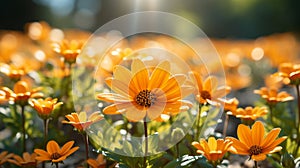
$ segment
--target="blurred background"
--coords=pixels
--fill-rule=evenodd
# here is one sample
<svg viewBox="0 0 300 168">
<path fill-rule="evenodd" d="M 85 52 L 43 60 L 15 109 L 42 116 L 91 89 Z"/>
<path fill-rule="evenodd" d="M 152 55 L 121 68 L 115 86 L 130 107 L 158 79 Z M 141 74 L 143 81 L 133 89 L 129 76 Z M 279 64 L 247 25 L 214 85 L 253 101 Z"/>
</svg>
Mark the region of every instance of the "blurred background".
<svg viewBox="0 0 300 168">
<path fill-rule="evenodd" d="M 13 0 L 9 1 L 2 1 L 0 8 L 0 29 L 15 30 L 24 30 L 24 25 L 29 22 L 40 21 L 47 21 L 52 27 L 63 28 L 79 28 L 83 30 L 87 30 L 93 32 L 102 25 L 120 16 L 137 11 L 154 10 L 170 12 L 188 19 L 196 24 L 210 37 L 218 38 L 251 39 L 275 33 L 288 32 L 299 33 L 300 27 L 300 14 L 299 9 L 300 5 L 300 1 L 296 0 L 251 0 L 247 1 L 243 0 L 211 0 L 207 1 L 195 0 L 191 1 L 171 0 L 85 0 Z"/>
</svg>

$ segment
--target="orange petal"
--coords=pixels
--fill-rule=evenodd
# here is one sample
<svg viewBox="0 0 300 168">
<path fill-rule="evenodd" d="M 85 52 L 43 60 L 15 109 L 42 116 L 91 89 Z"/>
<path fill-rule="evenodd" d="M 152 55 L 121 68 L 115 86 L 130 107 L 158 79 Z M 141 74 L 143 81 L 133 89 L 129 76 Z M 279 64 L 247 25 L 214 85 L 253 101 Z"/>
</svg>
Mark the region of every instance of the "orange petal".
<svg viewBox="0 0 300 168">
<path fill-rule="evenodd" d="M 54 153 L 58 152 L 59 150 L 59 146 L 56 141 L 52 140 L 47 143 L 47 147 L 45 148 L 47 148 L 47 152 L 51 155 Z"/>
<path fill-rule="evenodd" d="M 59 151 L 58 153 L 61 155 L 65 155 L 65 153 L 66 153 L 70 150 L 74 143 L 74 141 L 70 141 L 65 144 L 63 146 Z"/>
<path fill-rule="evenodd" d="M 264 154 L 261 154 L 257 155 L 252 155 L 251 158 L 255 161 L 261 161 L 266 159 L 266 155 Z"/>
<path fill-rule="evenodd" d="M 158 88 L 165 83 L 169 79 L 170 75 L 169 71 L 170 67 L 170 63 L 166 61 L 161 63 L 154 69 L 154 70 L 151 75 L 148 86 L 149 91 L 150 90 L 154 90 L 152 89 Z"/>
<path fill-rule="evenodd" d="M 278 136 L 281 130 L 280 128 L 275 128 L 271 130 L 266 136 L 261 144 L 261 146 L 266 147 L 270 146 L 275 140 Z"/>
<path fill-rule="evenodd" d="M 241 124 L 239 124 L 237 131 L 238 136 L 239 140 L 249 148 L 252 146 L 251 130 L 250 129 L 248 126 Z"/>
<path fill-rule="evenodd" d="M 256 122 L 255 122 L 252 128 L 251 135 L 252 133 L 251 137 L 252 135 L 252 142 L 253 144 L 251 145 L 256 145 L 260 146 L 262 144 L 264 136 L 264 128 L 263 124 L 259 121 L 258 121 Z"/>
</svg>

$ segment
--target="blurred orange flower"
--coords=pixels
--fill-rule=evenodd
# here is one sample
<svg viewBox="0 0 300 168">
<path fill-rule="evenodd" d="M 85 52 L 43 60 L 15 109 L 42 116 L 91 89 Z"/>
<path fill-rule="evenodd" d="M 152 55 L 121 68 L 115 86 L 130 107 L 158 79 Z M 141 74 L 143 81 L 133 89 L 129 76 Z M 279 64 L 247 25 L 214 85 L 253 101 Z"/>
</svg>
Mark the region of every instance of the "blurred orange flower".
<svg viewBox="0 0 300 168">
<path fill-rule="evenodd" d="M 52 44 L 53 50 L 57 53 L 61 54 L 63 56 L 64 60 L 64 62 L 71 64 L 75 63 L 77 57 L 81 51 L 83 45 L 83 41 L 73 40 L 70 41 L 66 39 L 59 43 L 57 42 Z"/>
<path fill-rule="evenodd" d="M 43 161 L 50 161 L 53 163 L 57 163 L 61 162 L 67 158 L 70 155 L 79 149 L 79 147 L 72 147 L 74 143 L 74 141 L 70 141 L 63 145 L 62 148 L 60 148 L 56 141 L 52 140 L 47 143 L 47 149 L 46 151 L 41 149 L 35 149 L 34 152 L 39 156 L 36 156 L 36 160 Z"/>
<path fill-rule="evenodd" d="M 107 85 L 117 93 L 101 93 L 97 95 L 97 99 L 113 103 L 115 103 L 104 108 L 102 113 L 110 115 L 119 114 L 124 114 L 127 119 L 136 122 L 146 118 L 147 117 L 151 120 L 157 119 L 163 114 L 174 115 L 188 108 L 192 104 L 181 99 L 192 93 L 193 89 L 192 87 L 183 85 L 186 80 L 186 76 L 182 74 L 170 75 L 170 63 L 166 61 L 161 62 L 153 71 L 146 68 L 145 64 L 140 59 L 134 59 L 131 65 L 131 71 L 122 66 L 116 66 L 114 72 L 114 77 L 108 78 L 106 80 Z M 149 71 L 152 72 L 149 76 Z"/>
<path fill-rule="evenodd" d="M 189 73 L 191 80 L 191 82 L 195 85 L 197 90 L 195 92 L 196 98 L 201 104 L 205 104 L 208 103 L 214 105 L 218 105 L 216 104 L 220 103 L 220 98 L 221 98 L 226 95 L 231 91 L 231 88 L 228 86 L 224 86 L 218 87 L 218 81 L 216 77 L 212 76 L 207 77 L 204 81 L 202 79 L 199 73 L 194 71 L 193 71 Z"/>
<path fill-rule="evenodd" d="M 87 160 L 87 163 L 93 168 L 105 168 L 106 166 L 106 160 L 105 160 L 103 155 L 101 154 L 100 153 L 97 157 L 97 159 L 91 159 L 91 158 Z"/>
<path fill-rule="evenodd" d="M 200 143 L 195 141 L 191 143 L 196 149 L 197 147 L 197 153 L 203 154 L 209 162 L 210 161 L 221 161 L 224 155 L 229 149 L 231 147 L 232 143 L 230 140 L 218 139 L 217 140 L 213 137 L 209 137 L 208 139 L 208 143 L 205 139 L 200 139 Z"/>
<path fill-rule="evenodd" d="M 263 124 L 259 121 L 256 121 L 253 126 L 252 129 L 245 125 L 241 124 L 238 126 L 237 133 L 239 140 L 235 139 L 237 138 L 229 137 L 225 138 L 233 142 L 230 152 L 235 153 L 233 154 L 248 155 L 252 159 L 255 161 L 261 161 L 266 159 L 266 155 L 268 154 L 277 152 L 281 150 L 282 148 L 281 146 L 277 146 L 281 143 L 287 138 L 286 136 L 276 139 L 278 136 L 281 130 L 280 128 L 275 128 L 270 131 L 266 136 L 264 136 L 265 132 Z"/>
<path fill-rule="evenodd" d="M 3 64 L 3 63 L 1 64 L 0 62 L 0 72 L 4 73 L 7 76 L 11 79 L 15 81 L 16 81 L 20 80 L 23 75 L 25 75 L 25 69 L 22 67 L 18 67 L 14 65 Z"/>
<path fill-rule="evenodd" d="M 44 118 L 48 118 L 50 114 L 51 114 L 54 109 L 63 104 L 62 102 L 57 102 L 57 98 L 53 99 L 49 97 L 45 99 L 40 99 L 36 100 L 34 99 L 29 102 L 32 107 L 37 111 L 40 117 L 44 119 Z"/>
<path fill-rule="evenodd" d="M 8 151 L 4 151 L 0 153 L 0 166 L 5 163 L 11 158 L 12 158 L 13 154 L 13 153 L 8 154 Z"/>
<path fill-rule="evenodd" d="M 254 93 L 258 94 L 263 98 L 270 104 L 275 104 L 281 102 L 289 101 L 295 99 L 291 95 L 284 91 L 278 93 L 278 89 L 273 88 L 269 89 L 265 87 L 263 87 L 258 90 L 254 90 Z"/>
<path fill-rule="evenodd" d="M 256 107 L 254 108 L 249 106 L 245 108 L 238 108 L 235 112 L 233 111 L 227 113 L 227 114 L 237 116 L 235 117 L 240 118 L 244 120 L 251 120 L 253 121 L 260 117 L 262 117 L 262 116 L 267 114 L 268 111 L 266 107 Z"/>
<path fill-rule="evenodd" d="M 101 112 L 96 112 L 92 113 L 88 118 L 86 112 L 80 112 L 79 114 L 75 113 L 72 113 L 65 116 L 69 121 L 64 120 L 62 123 L 69 124 L 73 125 L 78 131 L 84 131 L 92 124 L 103 119 L 103 116 L 99 113 Z"/>
<path fill-rule="evenodd" d="M 40 87 L 30 90 L 27 82 L 23 81 L 18 81 L 14 86 L 14 91 L 13 91 L 7 87 L 4 87 L 0 88 L 0 91 L 3 91 L 5 94 L 5 98 L 6 98 L 20 105 L 27 105 L 28 103 L 29 98 L 38 98 L 43 96 L 43 93 L 39 92 L 42 88 Z"/>
<path fill-rule="evenodd" d="M 37 155 L 36 153 L 29 154 L 28 152 L 24 152 L 22 157 L 21 157 L 17 155 L 13 155 L 13 159 L 9 159 L 9 162 L 14 164 L 18 166 L 25 167 L 36 167 L 38 163 L 36 159 L 35 159 Z"/>
<path fill-rule="evenodd" d="M 278 72 L 277 72 L 274 74 L 273 75 L 282 77 L 285 84 L 292 84 L 299 85 L 300 83 L 300 64 L 286 63 L 281 63 L 278 68 Z"/>
<path fill-rule="evenodd" d="M 224 105 L 224 109 L 225 111 L 229 111 L 233 113 L 235 113 L 237 109 L 239 103 L 238 99 L 234 98 L 230 98 L 232 99 L 221 99 L 221 100 Z"/>
</svg>

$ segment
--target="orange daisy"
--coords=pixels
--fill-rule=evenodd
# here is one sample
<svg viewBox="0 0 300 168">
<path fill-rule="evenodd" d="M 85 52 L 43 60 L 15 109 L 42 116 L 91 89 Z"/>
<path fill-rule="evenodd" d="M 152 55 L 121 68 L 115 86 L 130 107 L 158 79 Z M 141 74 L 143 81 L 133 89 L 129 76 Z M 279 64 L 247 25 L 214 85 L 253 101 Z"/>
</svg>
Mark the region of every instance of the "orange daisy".
<svg viewBox="0 0 300 168">
<path fill-rule="evenodd" d="M 224 105 L 224 110 L 227 111 L 232 112 L 230 113 L 235 113 L 237 109 L 239 103 L 238 99 L 234 98 L 230 98 L 232 99 L 221 99 L 221 100 Z"/>
<path fill-rule="evenodd" d="M 0 166 L 8 161 L 13 155 L 13 153 L 8 154 L 8 151 L 4 151 L 0 153 Z"/>
<path fill-rule="evenodd" d="M 29 102 L 32 107 L 36 110 L 41 118 L 48 118 L 48 117 L 52 112 L 52 111 L 64 103 L 60 102 L 57 102 L 57 98 L 53 99 L 49 97 L 45 99 L 40 99 L 36 100 L 34 99 Z"/>
<path fill-rule="evenodd" d="M 18 166 L 24 167 L 28 166 L 32 166 L 36 167 L 37 163 L 38 164 L 36 159 L 35 159 L 37 155 L 36 153 L 29 154 L 28 152 L 24 152 L 22 157 L 21 157 L 17 155 L 13 155 L 13 159 L 9 159 L 9 162 L 14 164 Z"/>
<path fill-rule="evenodd" d="M 88 118 L 86 112 L 80 112 L 79 114 L 75 113 L 72 113 L 65 116 L 69 121 L 64 120 L 62 123 L 69 124 L 73 125 L 78 131 L 83 131 L 89 127 L 92 124 L 103 119 L 103 116 L 99 113 L 101 112 L 96 112 L 92 113 Z"/>
<path fill-rule="evenodd" d="M 285 84 L 296 84 L 296 85 L 300 83 L 300 64 L 286 63 L 282 63 L 279 65 L 278 72 L 274 74 L 273 75 L 282 77 Z"/>
<path fill-rule="evenodd" d="M 232 89 L 228 86 L 224 86 L 218 87 L 218 81 L 216 77 L 212 76 L 207 77 L 204 81 L 202 79 L 199 73 L 194 71 L 193 71 L 189 73 L 191 80 L 191 81 L 196 87 L 195 93 L 197 101 L 203 104 L 209 103 L 210 104 L 215 105 L 219 103 L 220 103 L 220 98 L 226 96 L 231 90 Z"/>
<path fill-rule="evenodd" d="M 232 143 L 230 140 L 218 139 L 217 140 L 213 137 L 209 137 L 207 142 L 205 139 L 200 139 L 200 143 L 195 141 L 191 143 L 196 149 L 197 147 L 197 153 L 204 155 L 208 161 L 212 161 L 213 162 L 217 161 L 221 161 L 224 155 L 229 149 L 232 145 Z"/>
<path fill-rule="evenodd" d="M 272 129 L 265 137 L 265 130 L 263 125 L 260 121 L 256 121 L 251 129 L 247 126 L 243 124 L 240 124 L 237 131 L 238 139 L 231 137 L 229 137 L 225 138 L 233 142 L 232 147 L 230 151 L 235 154 L 245 155 L 249 155 L 252 160 L 256 161 L 261 161 L 266 159 L 266 155 L 280 151 L 282 148 L 281 146 L 277 146 L 281 143 L 287 138 L 286 136 L 278 138 L 277 138 L 281 130 L 280 128 L 276 128 Z"/>
<path fill-rule="evenodd" d="M 76 59 L 79 54 L 81 51 L 82 45 L 83 47 L 83 42 L 81 41 L 76 40 L 68 41 L 66 39 L 59 43 L 53 43 L 52 46 L 53 50 L 57 53 L 61 54 L 63 57 L 65 62 L 69 63 L 71 64 L 76 62 Z"/>
<path fill-rule="evenodd" d="M 260 117 L 262 117 L 262 116 L 267 114 L 268 111 L 266 107 L 256 107 L 254 108 L 249 106 L 245 108 L 239 108 L 235 111 L 228 112 L 227 114 L 237 116 L 235 117 L 240 118 L 246 120 L 253 120 L 253 121 Z"/>
<path fill-rule="evenodd" d="M 7 76 L 11 79 L 15 81 L 21 80 L 20 79 L 24 74 L 25 76 L 25 72 L 24 68 L 15 66 L 13 65 L 4 64 L 0 64 L 0 72 L 4 73 Z"/>
<path fill-rule="evenodd" d="M 263 87 L 258 90 L 254 90 L 254 93 L 258 94 L 263 98 L 270 104 L 276 104 L 280 102 L 282 102 L 289 101 L 295 99 L 291 95 L 284 91 L 278 93 L 278 89 L 273 88 L 269 89 L 265 87 Z"/>
<path fill-rule="evenodd" d="M 105 160 L 103 155 L 101 154 L 100 153 L 97 157 L 97 159 L 91 159 L 91 158 L 87 160 L 87 163 L 93 168 L 105 168 L 106 166 L 106 160 Z"/>
<path fill-rule="evenodd" d="M 62 148 L 60 148 L 56 141 L 52 140 L 47 143 L 47 148 L 46 146 L 47 151 L 40 149 L 35 149 L 34 152 L 38 155 L 35 159 L 39 161 L 50 161 L 53 163 L 58 163 L 63 161 L 64 160 L 73 153 L 78 150 L 79 147 L 72 147 L 74 143 L 74 141 L 70 141 L 63 145 Z"/>
<path fill-rule="evenodd" d="M 131 121 L 136 122 L 146 118 L 147 117 L 151 120 L 159 118 L 162 114 L 175 115 L 181 111 L 186 110 L 192 105 L 191 103 L 182 99 L 192 93 L 193 87 L 184 85 L 186 80 L 186 76 L 182 74 L 171 75 L 170 70 L 170 64 L 168 61 L 164 61 L 157 65 L 154 70 L 151 68 L 147 68 L 143 62 L 138 59 L 134 59 L 131 65 L 131 71 L 122 66 L 117 65 L 114 70 L 113 77 L 106 79 L 106 84 L 116 93 L 101 93 L 97 95 L 97 99 L 113 103 L 115 103 L 104 108 L 102 113 L 110 115 L 119 114 L 124 114 L 126 118 Z"/>
<path fill-rule="evenodd" d="M 43 96 L 43 94 L 39 92 L 42 88 L 40 87 L 30 90 L 27 82 L 23 81 L 18 81 L 14 86 L 14 91 L 13 91 L 7 87 L 4 87 L 0 88 L 0 91 L 2 91 L 5 93 L 5 97 L 9 100 L 10 100 L 16 103 L 16 104 L 23 105 L 27 105 L 30 98 L 38 98 Z"/>
</svg>

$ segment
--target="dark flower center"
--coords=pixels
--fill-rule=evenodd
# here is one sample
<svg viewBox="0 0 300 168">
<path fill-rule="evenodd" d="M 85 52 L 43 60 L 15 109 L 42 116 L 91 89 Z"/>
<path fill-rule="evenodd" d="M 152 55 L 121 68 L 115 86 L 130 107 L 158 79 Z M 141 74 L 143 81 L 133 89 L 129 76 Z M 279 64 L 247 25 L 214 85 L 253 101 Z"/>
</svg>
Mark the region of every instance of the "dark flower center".
<svg viewBox="0 0 300 168">
<path fill-rule="evenodd" d="M 62 156 L 58 153 L 56 152 L 51 155 L 51 159 L 54 160 L 58 159 Z"/>
<path fill-rule="evenodd" d="M 207 91 L 201 91 L 200 93 L 201 97 L 205 100 L 207 99 L 211 100 L 211 94 Z"/>
<path fill-rule="evenodd" d="M 156 97 L 153 93 L 150 93 L 152 92 L 146 89 L 141 91 L 140 91 L 136 97 L 135 100 L 138 105 L 146 107 L 149 107 L 155 103 Z"/>
<path fill-rule="evenodd" d="M 259 146 L 255 145 L 253 146 L 251 146 L 249 150 L 250 156 L 254 155 L 258 155 L 258 154 L 262 153 L 263 148 Z"/>
</svg>

